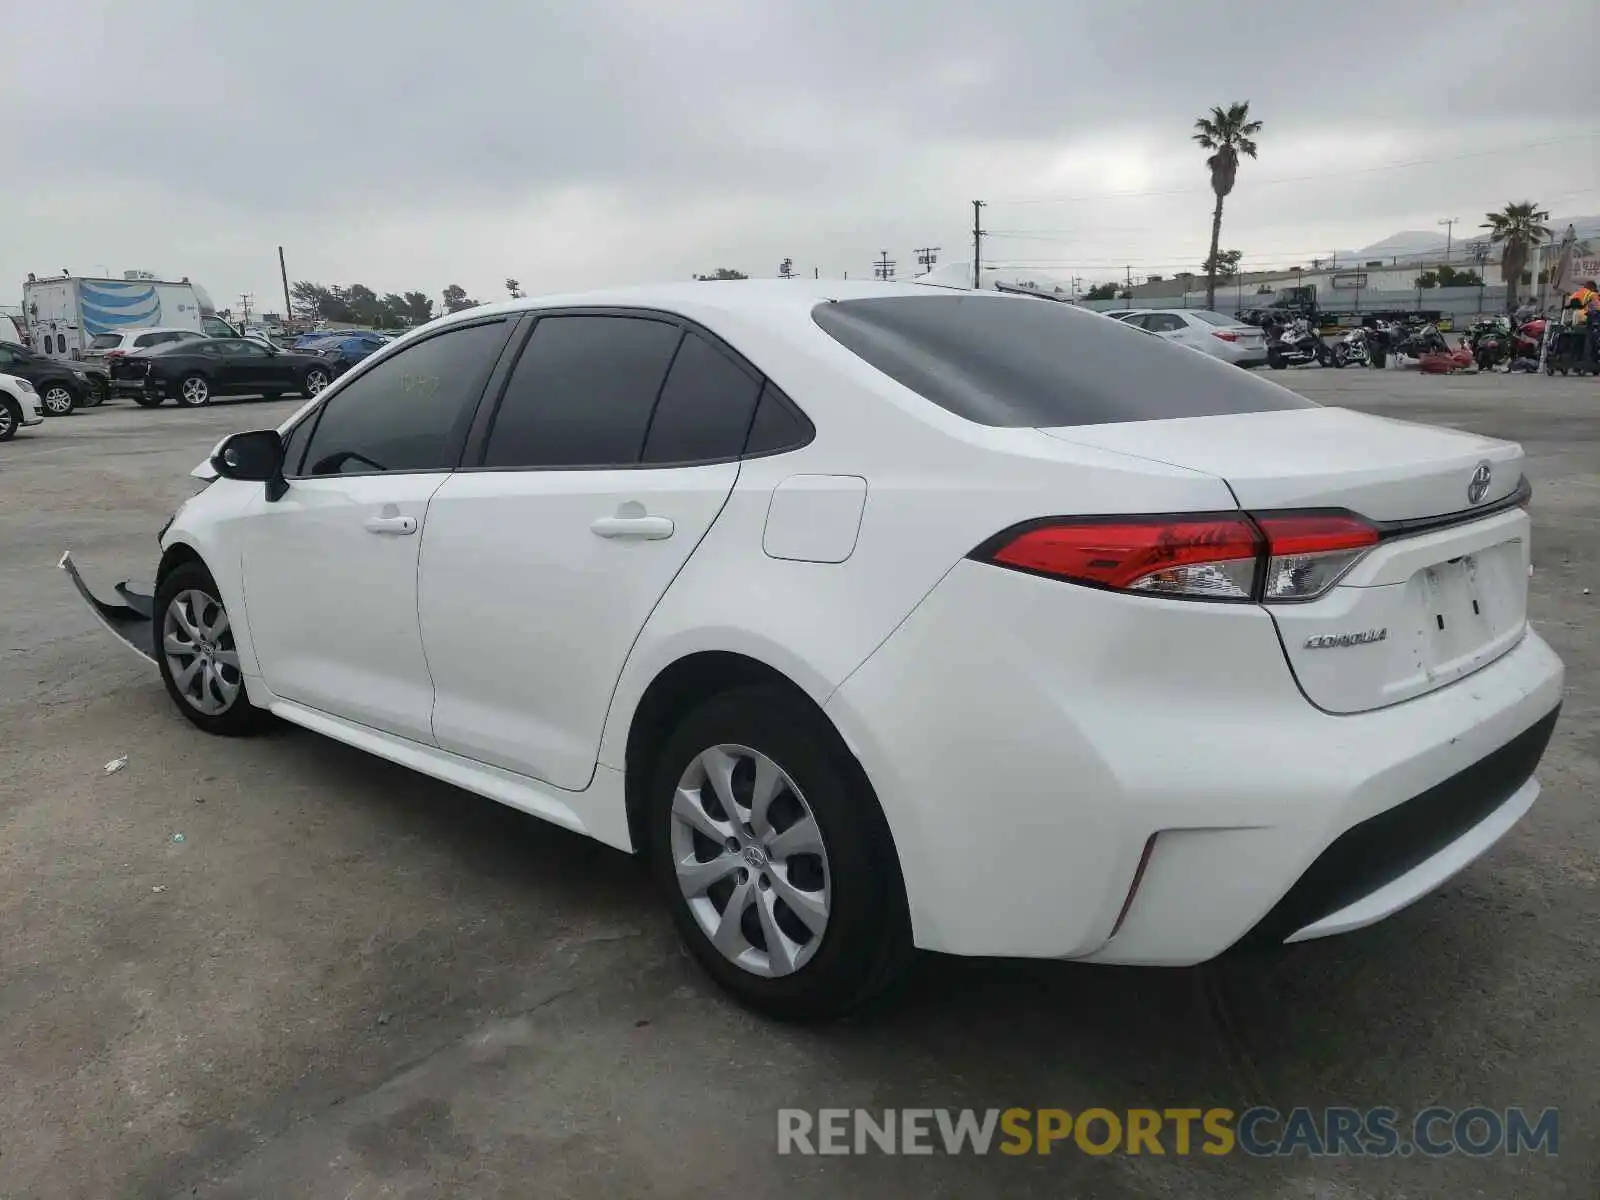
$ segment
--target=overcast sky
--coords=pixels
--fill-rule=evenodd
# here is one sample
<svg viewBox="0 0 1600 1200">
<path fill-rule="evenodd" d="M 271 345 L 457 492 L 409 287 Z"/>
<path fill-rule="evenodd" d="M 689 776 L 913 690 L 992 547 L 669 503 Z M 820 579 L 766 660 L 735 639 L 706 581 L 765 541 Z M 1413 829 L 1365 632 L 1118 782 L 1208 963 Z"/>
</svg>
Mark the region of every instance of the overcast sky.
<svg viewBox="0 0 1600 1200">
<path fill-rule="evenodd" d="M 866 276 L 883 248 L 910 275 L 917 246 L 941 246 L 940 261 L 970 261 L 971 199 L 984 198 L 991 238 L 985 256 L 1095 279 L 1197 268 L 1206 251 L 1211 203 L 1202 152 L 1188 140 L 1194 118 L 1212 105 L 1245 99 L 1266 126 L 1228 204 L 1222 239 L 1251 265 L 1288 264 L 1459 215 L 1458 238 L 1507 200 L 1535 198 L 1559 217 L 1600 211 L 1600 2 L 1548 0 L 1537 5 L 1217 4 L 1068 0 L 582 0 L 330 1 L 21 1 L 8 5 L 0 43 L 0 110 L 8 148 L 0 236 L 0 305 L 13 305 L 26 272 L 150 270 L 203 282 L 223 307 L 247 290 L 265 310 L 281 308 L 275 247 L 285 245 L 291 278 L 432 293 L 455 281 L 480 298 L 498 298 L 509 275 L 533 292 L 684 277 L 722 265 L 769 276 L 786 255 L 806 274 Z"/>
</svg>

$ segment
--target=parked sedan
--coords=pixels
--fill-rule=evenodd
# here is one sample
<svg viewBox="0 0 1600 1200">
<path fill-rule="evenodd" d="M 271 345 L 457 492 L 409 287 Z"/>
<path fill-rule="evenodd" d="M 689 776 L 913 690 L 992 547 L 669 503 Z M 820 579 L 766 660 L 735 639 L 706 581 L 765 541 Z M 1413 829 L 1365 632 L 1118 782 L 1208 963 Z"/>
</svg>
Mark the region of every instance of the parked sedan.
<svg viewBox="0 0 1600 1200">
<path fill-rule="evenodd" d="M 315 397 L 331 380 L 334 374 L 328 361 L 317 355 L 279 350 L 265 343 L 245 338 L 216 338 L 178 342 L 126 355 L 112 363 L 112 385 L 119 392 L 131 394 L 142 407 L 156 407 L 170 396 L 183 406 L 203 406 L 216 396 L 261 395 L 271 399 L 290 392 Z"/>
<path fill-rule="evenodd" d="M 1164 339 L 1177 342 L 1234 365 L 1247 368 L 1263 365 L 1267 360 L 1266 343 L 1261 329 L 1241 323 L 1237 318 L 1209 310 L 1187 309 L 1137 310 L 1122 315 L 1120 319 L 1125 323 L 1142 328 Z"/>
<path fill-rule="evenodd" d="M 912 285 L 754 280 L 513 301 L 444 317 L 340 380 L 281 426 L 227 437 L 193 473 L 210 482 L 163 527 L 153 585 L 89 603 L 155 665 L 178 712 L 207 733 L 245 734 L 272 714 L 649 859 L 685 943 L 712 977 L 746 1003 L 785 1017 L 832 1015 L 856 1006 L 895 977 L 917 946 L 954 954 L 1192 965 L 1244 942 L 1277 946 L 1370 925 L 1433 891 L 1499 840 L 1536 802 L 1535 772 L 1561 705 L 1563 664 L 1527 622 L 1529 490 L 1517 444 L 1319 406 L 1273 383 L 1063 303 Z"/>
<path fill-rule="evenodd" d="M 347 336 L 337 335 L 300 348 L 304 352 L 315 353 L 328 361 L 336 377 L 385 346 L 391 339 L 385 336 L 371 333 L 356 333 Z"/>
<path fill-rule="evenodd" d="M 16 343 L 0 342 L 0 372 L 27 380 L 36 389 L 47 416 L 66 416 L 77 407 L 91 400 L 96 393 L 97 385 L 94 373 L 81 367 L 36 353 Z"/>
</svg>

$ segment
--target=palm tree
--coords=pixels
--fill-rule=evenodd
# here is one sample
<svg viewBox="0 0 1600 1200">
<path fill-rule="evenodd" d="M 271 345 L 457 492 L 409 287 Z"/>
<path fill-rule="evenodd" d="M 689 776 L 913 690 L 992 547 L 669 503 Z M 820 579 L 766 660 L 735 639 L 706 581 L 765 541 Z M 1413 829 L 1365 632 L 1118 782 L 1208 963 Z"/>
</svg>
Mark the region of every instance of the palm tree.
<svg viewBox="0 0 1600 1200">
<path fill-rule="evenodd" d="M 1209 117 L 1198 118 L 1193 139 L 1203 148 L 1213 151 L 1206 161 L 1211 173 L 1211 183 L 1216 199 L 1213 217 L 1207 276 L 1207 310 L 1215 306 L 1216 268 L 1224 199 L 1234 188 L 1240 153 L 1255 159 L 1258 147 L 1252 137 L 1262 129 L 1262 121 L 1249 121 L 1249 101 L 1232 103 L 1226 110 L 1214 106 Z"/>
<path fill-rule="evenodd" d="M 1550 238 L 1553 232 L 1542 222 L 1549 221 L 1549 213 L 1530 201 L 1508 203 L 1502 212 L 1486 213 L 1486 221 L 1480 227 L 1490 231 L 1490 241 L 1502 245 L 1502 276 L 1505 282 L 1507 309 L 1515 308 L 1518 288 L 1531 249 Z"/>
</svg>

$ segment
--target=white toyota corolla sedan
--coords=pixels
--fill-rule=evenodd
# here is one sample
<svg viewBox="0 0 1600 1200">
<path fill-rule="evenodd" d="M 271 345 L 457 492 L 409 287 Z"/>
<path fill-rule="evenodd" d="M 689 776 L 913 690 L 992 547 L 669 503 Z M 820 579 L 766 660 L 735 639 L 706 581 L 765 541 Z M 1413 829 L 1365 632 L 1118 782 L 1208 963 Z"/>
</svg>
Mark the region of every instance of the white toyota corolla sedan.
<svg viewBox="0 0 1600 1200">
<path fill-rule="evenodd" d="M 1431 891 L 1490 847 L 1529 809 L 1562 694 L 1563 665 L 1526 621 L 1531 496 L 1518 445 L 1334 408 L 1067 304 L 908 285 L 775 281 L 701 283 L 509 302 L 442 318 L 374 354 L 276 429 L 234 434 L 194 474 L 211 481 L 162 530 L 154 585 L 99 601 L 62 560 L 102 618 L 154 660 L 178 710 L 204 731 L 243 734 L 272 714 L 650 859 L 683 937 L 715 980 L 752 1006 L 790 1018 L 843 1013 L 888 983 L 918 947 L 957 954 L 1193 965 L 1237 946 L 1313 939 L 1374 923 Z"/>
</svg>

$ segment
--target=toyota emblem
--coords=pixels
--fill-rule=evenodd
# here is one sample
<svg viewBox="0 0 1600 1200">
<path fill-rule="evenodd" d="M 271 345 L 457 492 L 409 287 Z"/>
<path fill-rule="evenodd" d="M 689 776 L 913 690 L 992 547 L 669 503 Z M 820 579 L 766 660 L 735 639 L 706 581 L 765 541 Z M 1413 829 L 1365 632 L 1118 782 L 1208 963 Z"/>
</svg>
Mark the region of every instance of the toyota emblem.
<svg viewBox="0 0 1600 1200">
<path fill-rule="evenodd" d="M 1489 463 L 1485 461 L 1479 463 L 1470 478 L 1467 490 L 1467 497 L 1470 504 L 1475 505 L 1483 501 L 1489 491 L 1492 480 L 1492 471 Z"/>
</svg>

